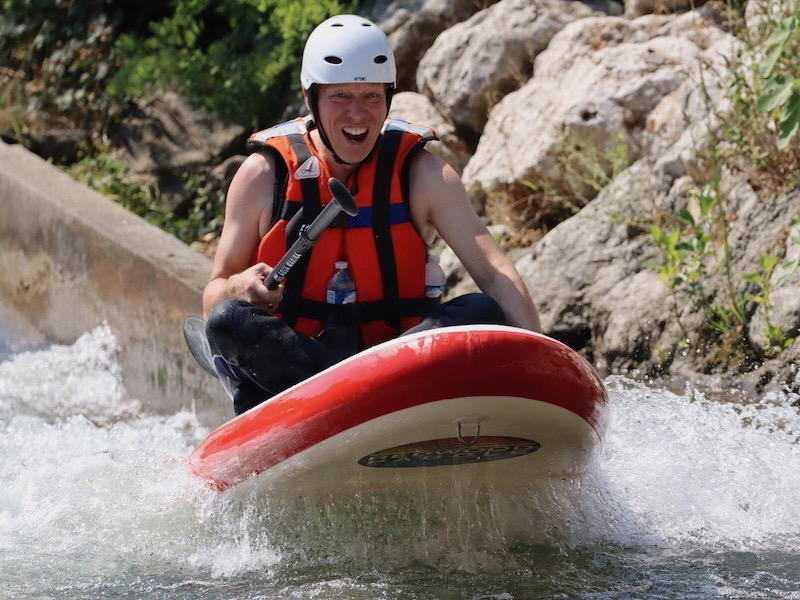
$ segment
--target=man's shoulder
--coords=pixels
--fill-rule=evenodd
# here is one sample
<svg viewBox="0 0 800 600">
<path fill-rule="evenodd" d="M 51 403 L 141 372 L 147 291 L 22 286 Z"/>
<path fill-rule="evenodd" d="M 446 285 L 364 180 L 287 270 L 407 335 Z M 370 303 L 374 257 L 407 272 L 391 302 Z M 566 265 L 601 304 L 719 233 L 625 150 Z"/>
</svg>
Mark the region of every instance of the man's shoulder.
<svg viewBox="0 0 800 600">
<path fill-rule="evenodd" d="M 393 131 L 402 132 L 406 132 L 414 134 L 420 137 L 422 141 L 430 141 L 438 139 L 435 132 L 432 128 L 422 125 L 417 125 L 401 119 L 390 118 L 385 121 L 383 128 L 383 132 L 385 133 Z"/>
<path fill-rule="evenodd" d="M 267 145 L 269 140 L 290 135 L 305 135 L 308 131 L 309 117 L 290 120 L 256 132 L 251 135 L 248 141 L 248 144 L 255 147 Z"/>
<path fill-rule="evenodd" d="M 236 176 L 245 181 L 258 182 L 258 185 L 262 185 L 273 180 L 276 174 L 277 164 L 275 154 L 266 148 L 258 148 L 246 157 L 237 170 Z M 267 176 L 268 180 L 264 179 Z"/>
</svg>

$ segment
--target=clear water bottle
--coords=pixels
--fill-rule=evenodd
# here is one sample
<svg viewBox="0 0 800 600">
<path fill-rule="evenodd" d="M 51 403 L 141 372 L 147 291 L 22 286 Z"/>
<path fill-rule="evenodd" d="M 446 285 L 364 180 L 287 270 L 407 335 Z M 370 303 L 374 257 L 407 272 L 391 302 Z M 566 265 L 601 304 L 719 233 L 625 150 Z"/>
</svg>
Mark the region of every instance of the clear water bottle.
<svg viewBox="0 0 800 600">
<path fill-rule="evenodd" d="M 425 271 L 425 292 L 427 298 L 439 298 L 444 294 L 446 280 L 446 276 L 440 265 L 440 257 L 428 253 Z"/>
<path fill-rule="evenodd" d="M 354 282 L 349 274 L 347 261 L 335 261 L 335 265 L 336 272 L 328 284 L 326 300 L 328 304 L 350 304 L 355 303 L 357 299 Z"/>
<path fill-rule="evenodd" d="M 336 261 L 335 266 L 336 271 L 329 283 L 327 289 L 326 300 L 329 305 L 335 305 L 328 321 L 319 335 L 319 341 L 342 358 L 346 358 L 358 352 L 359 346 L 359 335 L 358 326 L 352 318 L 354 306 L 357 299 L 354 282 L 348 272 L 348 263 L 344 261 Z"/>
</svg>

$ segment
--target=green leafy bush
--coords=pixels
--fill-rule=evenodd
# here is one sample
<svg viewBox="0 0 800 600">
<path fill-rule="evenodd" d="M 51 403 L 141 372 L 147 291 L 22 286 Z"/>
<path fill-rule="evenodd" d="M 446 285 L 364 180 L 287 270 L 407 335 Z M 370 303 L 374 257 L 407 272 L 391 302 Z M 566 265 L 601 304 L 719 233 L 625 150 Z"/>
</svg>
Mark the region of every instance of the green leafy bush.
<svg viewBox="0 0 800 600">
<path fill-rule="evenodd" d="M 721 181 L 723 171 L 745 175 L 755 190 L 770 198 L 778 197 L 800 184 L 800 146 L 797 135 L 800 130 L 800 63 L 796 60 L 800 49 L 800 10 L 795 0 L 786 5 L 764 5 L 754 14 L 756 25 L 748 27 L 743 17 L 743 7 L 732 6 L 728 16 L 731 29 L 741 43 L 739 51 L 728 63 L 729 77 L 726 93 L 731 109 L 721 108 L 706 97 L 709 113 L 722 124 L 719 128 L 709 127 L 706 156 L 713 173 L 711 182 L 689 194 L 689 207 L 673 215 L 675 228 L 665 229 L 654 224 L 650 229 L 653 240 L 662 253 L 661 259 L 648 263 L 671 290 L 673 316 L 683 332 L 687 344 L 706 347 L 713 344 L 741 349 L 747 364 L 753 366 L 765 357 L 775 357 L 793 341 L 793 337 L 772 322 L 772 293 L 786 282 L 786 276 L 774 280 L 773 273 L 783 258 L 767 252 L 759 256 L 759 264 L 739 278 L 734 276 L 729 245 L 730 215 Z M 750 338 L 750 319 L 760 306 L 766 325 L 766 348 L 756 348 Z M 692 313 L 703 315 L 702 326 L 690 332 L 681 322 L 681 316 Z M 783 264 L 785 272 L 793 272 L 798 264 Z"/>
<path fill-rule="evenodd" d="M 198 107 L 215 112 L 224 119 L 254 127 L 273 123 L 289 103 L 298 97 L 300 63 L 305 39 L 313 27 L 329 15 L 341 12 L 346 8 L 337 0 L 321 0 L 313 3 L 290 0 L 175 0 L 173 13 L 150 25 L 149 36 L 131 32 L 118 39 L 114 52 L 119 68 L 108 90 L 114 95 L 145 95 L 151 89 L 175 86 Z"/>
<path fill-rule="evenodd" d="M 56 121 L 73 126 L 89 128 L 96 121 L 97 114 L 105 112 L 108 107 L 104 91 L 113 69 L 110 58 L 115 28 L 124 18 L 123 12 L 114 6 L 113 0 L 0 0 L 0 62 L 4 66 L 0 70 L 0 102 L 4 108 L 11 106 L 24 109 L 41 120 L 44 114 L 49 121 Z"/>
<path fill-rule="evenodd" d="M 146 98 L 152 89 L 177 89 L 198 108 L 212 112 L 227 120 L 254 128 L 280 121 L 287 106 L 299 98 L 299 70 L 304 42 L 311 29 L 330 14 L 355 11 L 355 4 L 331 0 L 171 0 L 161 3 L 138 3 L 127 0 L 0 0 L 0 128 L 25 144 L 27 135 L 37 129 L 78 128 L 89 132 L 90 143 L 79 152 L 83 158 L 68 170 L 73 176 L 187 242 L 221 226 L 224 193 L 203 171 L 181 174 L 192 194 L 179 207 L 170 207 L 160 197 L 157 184 L 133 172 L 116 159 L 107 142 L 112 126 L 126 112 L 127 100 Z"/>
<path fill-rule="evenodd" d="M 169 232 L 187 244 L 191 244 L 206 234 L 221 229 L 223 217 L 223 191 L 209 185 L 206 179 L 202 176 L 185 173 L 189 188 L 195 190 L 192 200 L 179 210 L 169 209 L 164 203 L 159 201 L 155 177 L 133 173 L 127 165 L 116 158 L 112 146 L 103 143 L 90 154 L 65 169 L 72 177 L 95 190 L 156 226 Z"/>
<path fill-rule="evenodd" d="M 151 89 L 167 88 L 178 89 L 199 108 L 218 113 L 222 118 L 252 127 L 270 124 L 280 118 L 287 105 L 298 98 L 298 75 L 304 41 L 311 29 L 330 14 L 353 11 L 356 4 L 331 0 L 175 0 L 162 4 L 140 4 L 110 0 L 0 0 L 0 106 L 22 105 L 28 111 L 55 116 L 73 126 L 94 130 L 100 139 L 110 118 L 111 98 L 146 97 Z"/>
<path fill-rule="evenodd" d="M 800 3 L 796 0 L 788 0 L 784 3 L 758 3 L 754 0 L 749 26 L 745 21 L 742 13 L 732 10 L 728 12 L 729 26 L 740 42 L 739 51 L 731 59 L 728 65 L 729 82 L 726 94 L 731 103 L 731 110 L 716 114 L 722 124 L 720 140 L 730 148 L 728 157 L 723 157 L 725 165 L 747 174 L 749 181 L 757 191 L 761 190 L 767 195 L 778 195 L 800 184 L 800 145 L 797 135 L 800 125 L 800 63 L 796 60 L 800 49 Z"/>
<path fill-rule="evenodd" d="M 781 20 L 774 32 L 763 44 L 763 50 L 766 55 L 759 65 L 759 74 L 766 80 L 766 93 L 759 98 L 757 105 L 762 112 L 769 113 L 776 112 L 779 128 L 777 147 L 781 150 L 785 150 L 800 130 L 800 71 L 797 64 L 797 57 L 800 50 L 800 10 L 793 15 Z"/>
</svg>

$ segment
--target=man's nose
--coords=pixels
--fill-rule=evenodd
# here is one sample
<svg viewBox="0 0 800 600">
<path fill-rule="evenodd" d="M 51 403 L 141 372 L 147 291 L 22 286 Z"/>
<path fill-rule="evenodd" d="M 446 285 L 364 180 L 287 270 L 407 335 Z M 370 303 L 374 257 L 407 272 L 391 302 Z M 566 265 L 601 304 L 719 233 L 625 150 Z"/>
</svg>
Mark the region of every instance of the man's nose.
<svg viewBox="0 0 800 600">
<path fill-rule="evenodd" d="M 366 110 L 366 103 L 362 100 L 358 98 L 353 98 L 349 103 L 347 107 L 348 114 L 360 114 Z"/>
</svg>

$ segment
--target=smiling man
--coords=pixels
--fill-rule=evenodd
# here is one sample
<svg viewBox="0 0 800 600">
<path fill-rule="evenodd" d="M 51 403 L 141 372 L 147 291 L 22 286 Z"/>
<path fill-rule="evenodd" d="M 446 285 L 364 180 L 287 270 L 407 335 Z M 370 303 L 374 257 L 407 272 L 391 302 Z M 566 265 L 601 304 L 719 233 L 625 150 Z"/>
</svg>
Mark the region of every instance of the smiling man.
<svg viewBox="0 0 800 600">
<path fill-rule="evenodd" d="M 457 172 L 423 146 L 437 137 L 431 129 L 387 118 L 395 87 L 396 67 L 389 41 L 376 25 L 357 15 L 338 15 L 323 22 L 309 35 L 303 55 L 301 83 L 310 115 L 255 133 L 249 140 L 254 151 L 240 167 L 228 191 L 225 220 L 210 279 L 203 296 L 209 342 L 235 386 L 234 407 L 238 414 L 354 352 L 406 333 L 442 326 L 484 323 L 507 324 L 539 331 L 539 315 L 523 282 L 475 212 Z M 263 282 L 299 234 L 332 198 L 326 182 L 334 176 L 347 186 L 359 206 L 358 215 L 334 223 L 288 274 L 277 290 L 269 290 Z M 482 291 L 443 302 L 426 297 L 425 274 L 428 249 L 438 233 L 456 254 Z M 355 286 L 356 302 L 345 311 L 326 302 L 326 289 L 340 261 L 346 261 Z M 358 333 L 356 348 L 342 348 L 329 333 L 331 323 L 343 320 Z"/>
</svg>

